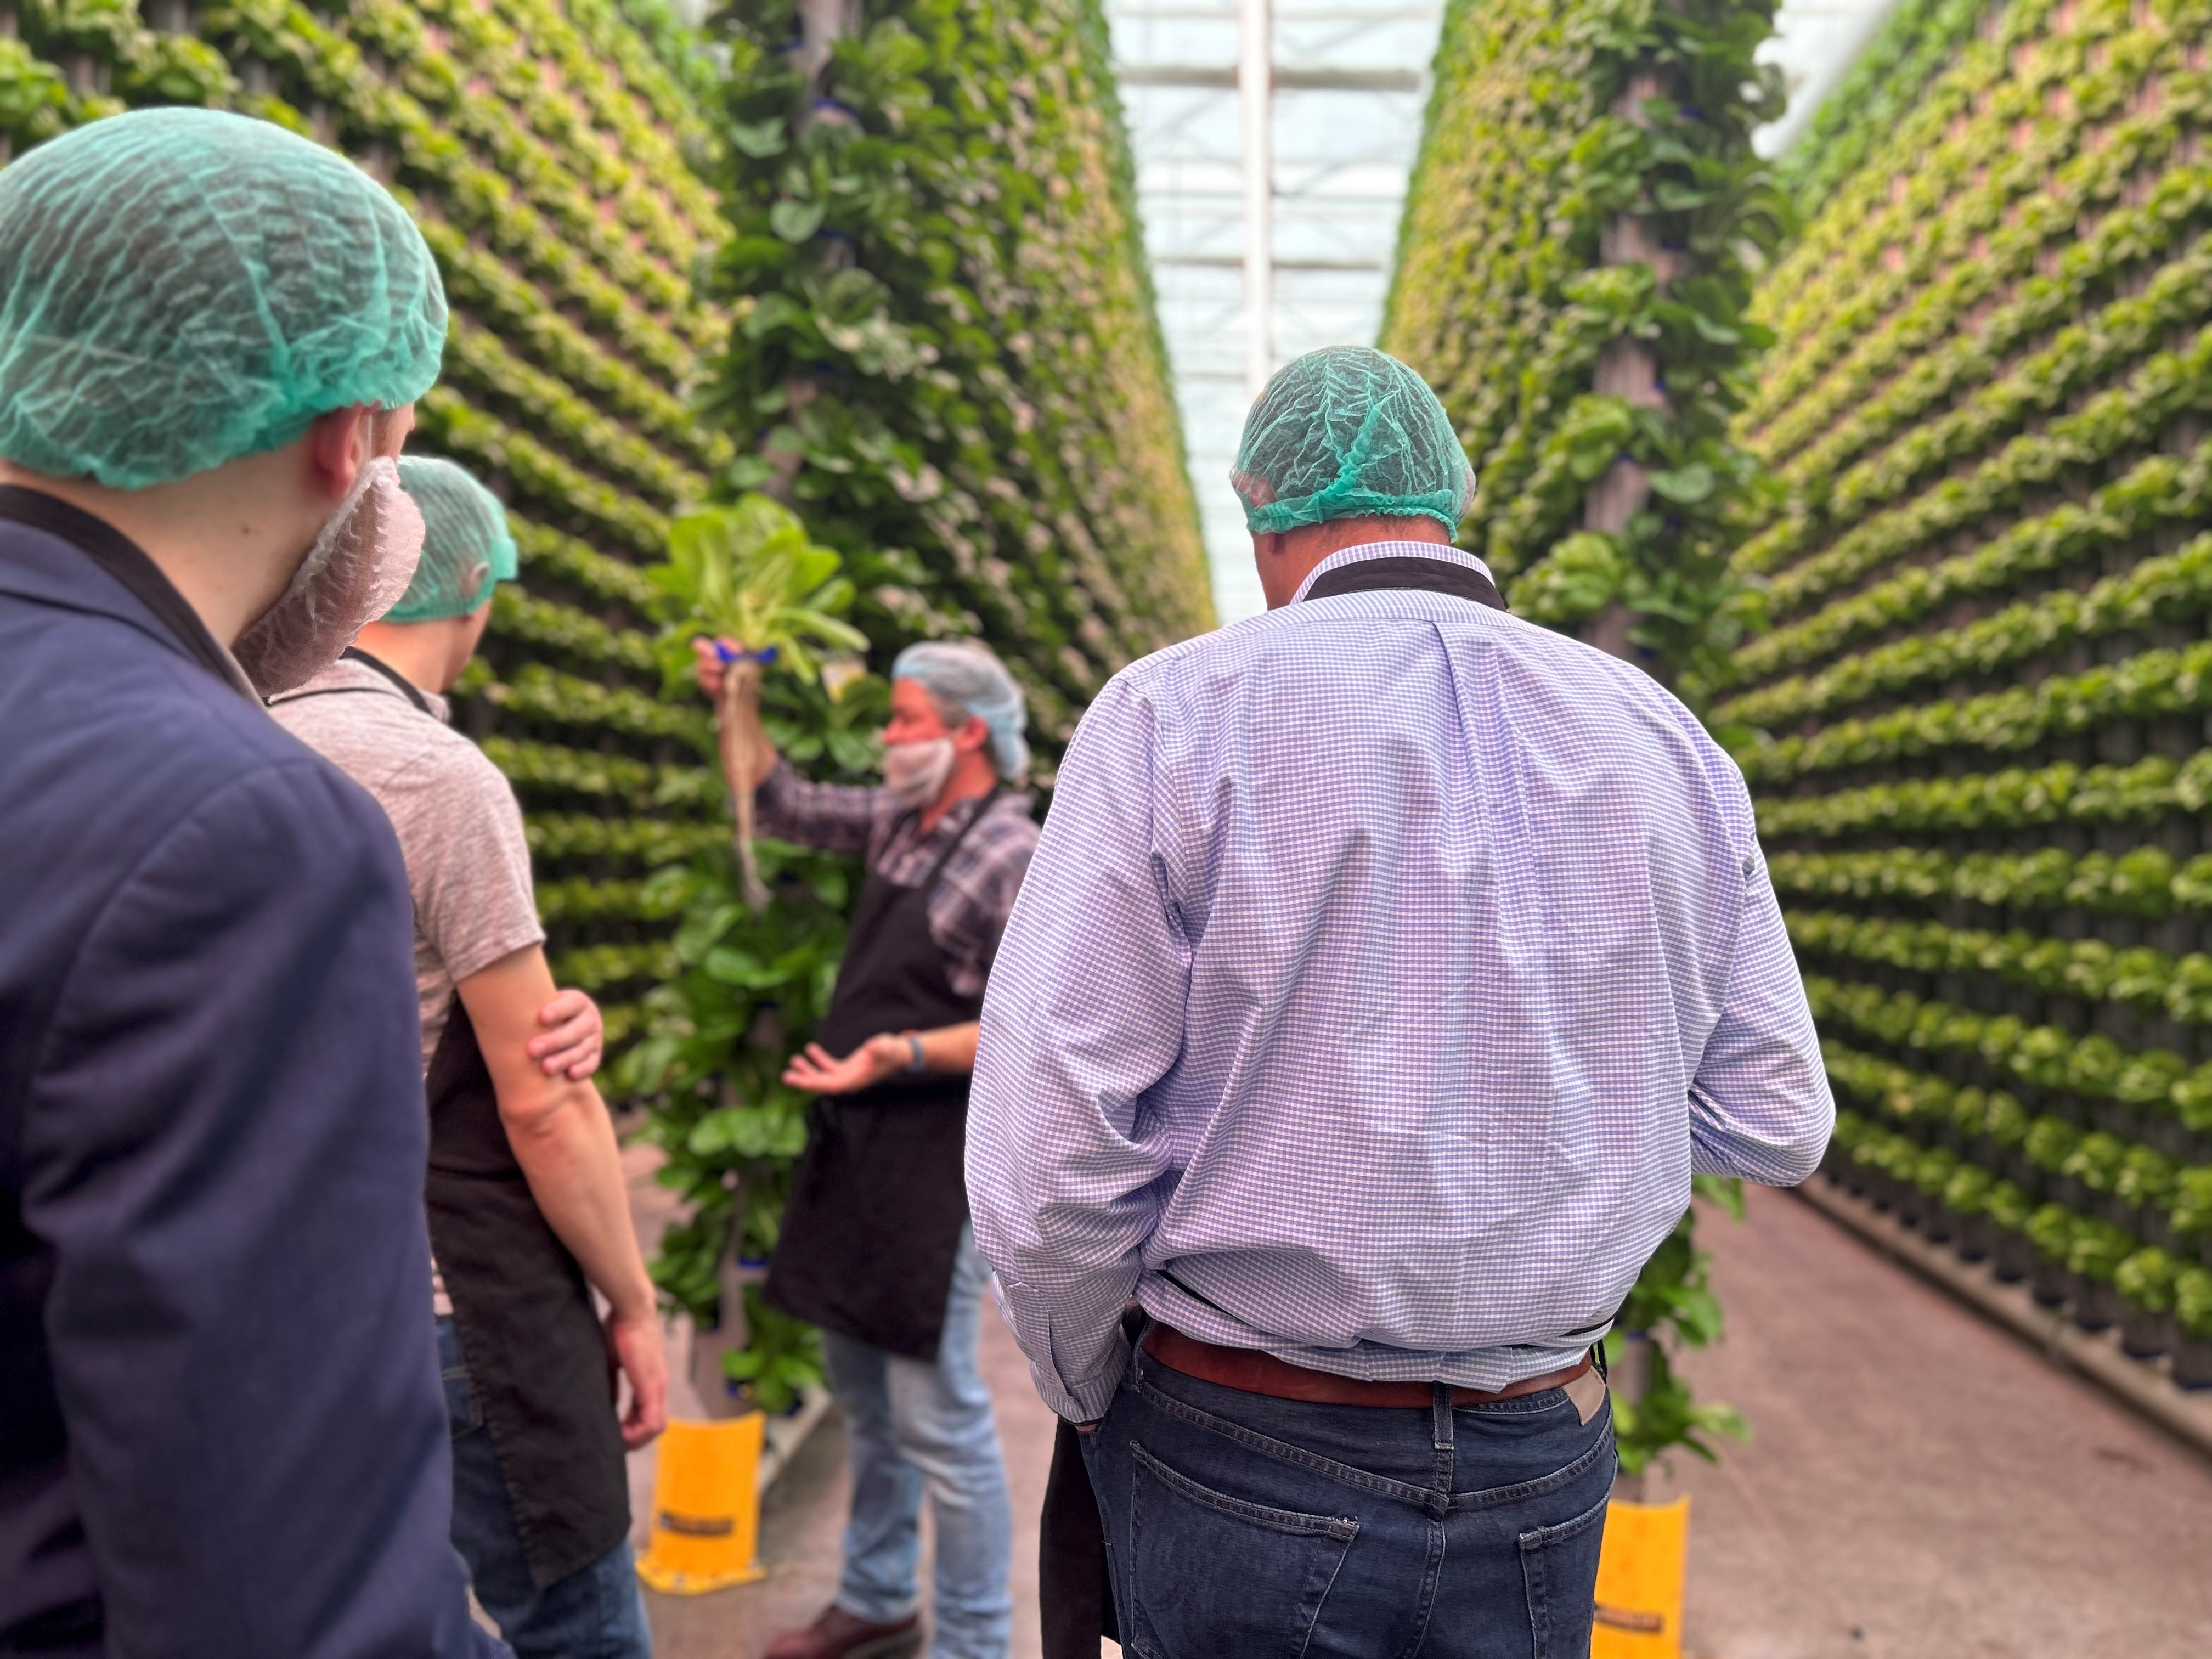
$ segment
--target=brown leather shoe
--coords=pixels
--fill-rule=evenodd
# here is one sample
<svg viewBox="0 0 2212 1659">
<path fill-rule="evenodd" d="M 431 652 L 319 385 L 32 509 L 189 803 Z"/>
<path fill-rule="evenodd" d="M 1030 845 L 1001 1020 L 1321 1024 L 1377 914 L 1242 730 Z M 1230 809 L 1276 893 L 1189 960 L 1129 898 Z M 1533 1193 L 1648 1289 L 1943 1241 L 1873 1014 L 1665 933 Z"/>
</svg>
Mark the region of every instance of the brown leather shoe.
<svg viewBox="0 0 2212 1659">
<path fill-rule="evenodd" d="M 783 1634 L 769 1648 L 765 1659 L 901 1659 L 919 1650 L 922 1637 L 918 1613 L 894 1623 L 880 1624 L 865 1621 L 833 1604 L 806 1630 Z"/>
</svg>

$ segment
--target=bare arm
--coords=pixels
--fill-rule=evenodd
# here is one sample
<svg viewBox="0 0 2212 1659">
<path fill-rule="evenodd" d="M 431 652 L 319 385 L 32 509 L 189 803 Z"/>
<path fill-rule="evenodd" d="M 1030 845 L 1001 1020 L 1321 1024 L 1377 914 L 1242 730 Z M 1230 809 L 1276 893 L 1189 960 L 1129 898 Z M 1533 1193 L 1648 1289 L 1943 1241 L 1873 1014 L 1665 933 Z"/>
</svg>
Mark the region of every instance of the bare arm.
<svg viewBox="0 0 2212 1659">
<path fill-rule="evenodd" d="M 819 1043 L 811 1044 L 793 1060 L 782 1079 L 787 1085 L 828 1095 L 856 1092 L 912 1071 L 918 1046 L 924 1072 L 933 1074 L 966 1074 L 974 1071 L 980 1023 L 973 1021 L 923 1031 L 880 1034 L 873 1036 L 842 1060 L 831 1055 Z"/>
<path fill-rule="evenodd" d="M 547 1222 L 611 1305 L 607 1334 L 616 1358 L 632 1384 L 633 1398 L 623 1426 L 626 1443 L 634 1448 L 651 1440 L 665 1424 L 665 1364 L 654 1292 L 635 1238 L 610 1115 L 594 1085 L 562 1075 L 548 1076 L 529 1053 L 529 1042 L 539 1031 L 539 1012 L 554 995 L 554 984 L 541 947 L 534 945 L 512 953 L 459 983 L 458 992 L 474 1026 L 495 1089 L 501 1122 L 535 1200 Z"/>
</svg>

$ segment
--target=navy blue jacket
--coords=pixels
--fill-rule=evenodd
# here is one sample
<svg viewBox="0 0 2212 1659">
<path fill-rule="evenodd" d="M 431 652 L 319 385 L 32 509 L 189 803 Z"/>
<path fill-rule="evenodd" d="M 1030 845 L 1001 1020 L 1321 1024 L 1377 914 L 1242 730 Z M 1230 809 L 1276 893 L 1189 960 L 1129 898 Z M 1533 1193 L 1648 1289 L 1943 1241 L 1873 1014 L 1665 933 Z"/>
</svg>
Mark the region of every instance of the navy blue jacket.
<svg viewBox="0 0 2212 1659">
<path fill-rule="evenodd" d="M 392 828 L 369 795 L 284 732 L 223 672 L 223 656 L 149 559 L 114 531 L 47 496 L 0 487 L 0 1651 L 289 1659 L 503 1654 L 467 1620 L 464 1568 L 451 1546 L 448 1430 L 435 1354 L 423 1194 L 427 1146 L 407 882 Z"/>
</svg>

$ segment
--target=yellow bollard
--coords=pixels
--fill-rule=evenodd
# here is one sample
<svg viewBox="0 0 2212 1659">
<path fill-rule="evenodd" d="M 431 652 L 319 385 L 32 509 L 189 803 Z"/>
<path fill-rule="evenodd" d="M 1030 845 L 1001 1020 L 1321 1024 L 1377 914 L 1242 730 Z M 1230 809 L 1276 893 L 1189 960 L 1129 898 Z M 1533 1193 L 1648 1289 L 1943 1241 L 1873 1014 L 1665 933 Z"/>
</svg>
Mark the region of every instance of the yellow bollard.
<svg viewBox="0 0 2212 1659">
<path fill-rule="evenodd" d="M 712 1422 L 671 1421 L 659 1443 L 651 1531 L 646 1550 L 636 1564 L 639 1576 L 648 1586 L 667 1594 L 696 1595 L 760 1579 L 767 1575 L 758 1560 L 759 1474 L 764 1445 L 765 1415 L 753 1410 L 734 1418 Z"/>
<path fill-rule="evenodd" d="M 1609 1505 L 1597 1580 L 1591 1659 L 1680 1659 L 1689 1500 L 1685 1495 L 1665 1505 L 1617 1501 Z"/>
</svg>

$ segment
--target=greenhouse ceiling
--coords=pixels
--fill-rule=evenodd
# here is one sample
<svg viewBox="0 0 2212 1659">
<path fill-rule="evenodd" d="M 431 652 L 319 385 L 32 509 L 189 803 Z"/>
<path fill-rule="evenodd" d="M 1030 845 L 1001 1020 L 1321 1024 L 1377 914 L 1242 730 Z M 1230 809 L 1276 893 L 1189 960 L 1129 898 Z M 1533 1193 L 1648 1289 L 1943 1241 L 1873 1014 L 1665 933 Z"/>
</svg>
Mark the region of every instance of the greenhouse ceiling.
<svg viewBox="0 0 2212 1659">
<path fill-rule="evenodd" d="M 1224 623 L 1256 612 L 1262 605 L 1237 503 L 1226 482 L 1246 408 L 1274 367 L 1318 345 L 1371 342 L 1378 330 L 1407 180 L 1418 144 L 1443 10 L 1442 0 L 1106 0 L 1123 101 L 1136 154 L 1139 203 L 1212 566 L 1217 608 Z M 1761 149 L 1778 154 L 1871 37 L 1896 0 L 1784 0 L 1765 58 L 1782 66 L 1793 90 L 1793 112 L 1765 134 Z"/>
</svg>

